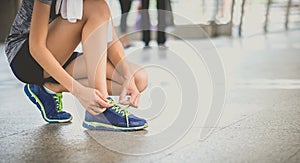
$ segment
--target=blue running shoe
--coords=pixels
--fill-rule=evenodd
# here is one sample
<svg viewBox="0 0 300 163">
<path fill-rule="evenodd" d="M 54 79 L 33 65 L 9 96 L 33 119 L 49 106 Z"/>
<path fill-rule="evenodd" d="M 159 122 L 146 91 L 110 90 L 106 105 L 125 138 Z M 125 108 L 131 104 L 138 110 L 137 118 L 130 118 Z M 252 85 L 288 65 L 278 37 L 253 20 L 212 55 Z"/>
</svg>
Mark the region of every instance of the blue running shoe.
<svg viewBox="0 0 300 163">
<path fill-rule="evenodd" d="M 125 107 L 115 102 L 110 98 L 108 98 L 109 102 L 114 105 L 112 107 L 108 108 L 102 113 L 96 116 L 91 115 L 90 113 L 86 111 L 84 123 L 83 121 L 83 127 L 88 129 L 105 130 L 109 130 L 130 131 L 134 131 L 143 129 L 148 127 L 148 124 L 146 120 L 137 117 L 133 115 L 127 111 L 128 106 Z"/>
<path fill-rule="evenodd" d="M 63 106 L 62 105 L 62 95 L 61 93 L 51 94 L 47 93 L 43 86 L 36 85 L 32 84 L 27 84 L 24 86 L 24 90 L 26 94 L 29 98 L 38 108 L 41 112 L 43 118 L 46 122 L 53 123 L 60 123 L 69 122 L 72 120 L 72 116 L 69 113 L 62 111 Z"/>
</svg>

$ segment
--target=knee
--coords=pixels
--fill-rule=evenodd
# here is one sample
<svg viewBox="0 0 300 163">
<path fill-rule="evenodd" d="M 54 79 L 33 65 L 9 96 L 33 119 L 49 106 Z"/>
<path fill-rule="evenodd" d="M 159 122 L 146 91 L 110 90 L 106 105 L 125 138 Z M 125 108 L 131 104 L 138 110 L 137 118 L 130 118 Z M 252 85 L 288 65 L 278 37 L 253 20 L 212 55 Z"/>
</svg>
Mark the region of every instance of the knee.
<svg viewBox="0 0 300 163">
<path fill-rule="evenodd" d="M 145 69 L 143 68 L 139 68 L 139 69 L 134 75 L 136 85 L 139 91 L 140 92 L 144 91 L 147 88 L 148 84 L 148 75 Z"/>
<path fill-rule="evenodd" d="M 86 20 L 90 19 L 91 18 L 95 18 L 99 19 L 100 18 L 108 20 L 111 16 L 110 9 L 106 1 L 104 0 L 84 0 L 83 5 L 83 19 Z"/>
</svg>

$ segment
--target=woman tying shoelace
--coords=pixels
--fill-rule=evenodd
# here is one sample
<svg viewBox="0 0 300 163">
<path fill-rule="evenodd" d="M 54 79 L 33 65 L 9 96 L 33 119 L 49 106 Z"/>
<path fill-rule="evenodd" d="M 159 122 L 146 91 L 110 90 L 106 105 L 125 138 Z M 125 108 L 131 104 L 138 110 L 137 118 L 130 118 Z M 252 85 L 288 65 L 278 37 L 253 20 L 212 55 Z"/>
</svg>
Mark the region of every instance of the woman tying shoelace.
<svg viewBox="0 0 300 163">
<path fill-rule="evenodd" d="M 121 130 L 138 130 L 146 128 L 148 125 L 146 121 L 131 114 L 127 111 L 128 106 L 139 107 L 139 102 L 140 94 L 147 86 L 148 79 L 146 71 L 139 66 L 130 62 L 126 61 L 123 47 L 115 33 L 109 7 L 105 0 L 23 0 L 17 15 L 14 21 L 9 35 L 6 40 L 5 47 L 8 60 L 11 68 L 16 77 L 21 81 L 25 83 L 24 90 L 29 99 L 37 106 L 41 113 L 44 120 L 50 123 L 70 122 L 72 118 L 71 114 L 63 111 L 62 98 L 62 92 L 69 92 L 77 98 L 86 110 L 85 118 L 83 122 L 83 127 L 90 129 Z M 80 42 L 82 41 L 83 53 L 73 52 Z M 111 95 L 120 95 L 120 103 L 113 101 Z M 127 95 L 131 96 L 128 100 L 124 100 Z"/>
</svg>

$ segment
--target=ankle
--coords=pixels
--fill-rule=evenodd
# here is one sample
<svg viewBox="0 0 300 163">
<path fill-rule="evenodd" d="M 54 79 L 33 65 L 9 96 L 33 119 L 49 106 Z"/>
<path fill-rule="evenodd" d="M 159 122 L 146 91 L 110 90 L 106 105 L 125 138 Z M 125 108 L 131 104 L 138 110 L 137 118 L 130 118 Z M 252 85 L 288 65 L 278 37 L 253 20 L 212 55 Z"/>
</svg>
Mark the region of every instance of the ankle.
<svg viewBox="0 0 300 163">
<path fill-rule="evenodd" d="M 47 92 L 50 93 L 59 93 L 63 91 L 59 88 L 59 84 L 49 83 L 50 82 L 46 83 L 43 85 Z"/>
</svg>

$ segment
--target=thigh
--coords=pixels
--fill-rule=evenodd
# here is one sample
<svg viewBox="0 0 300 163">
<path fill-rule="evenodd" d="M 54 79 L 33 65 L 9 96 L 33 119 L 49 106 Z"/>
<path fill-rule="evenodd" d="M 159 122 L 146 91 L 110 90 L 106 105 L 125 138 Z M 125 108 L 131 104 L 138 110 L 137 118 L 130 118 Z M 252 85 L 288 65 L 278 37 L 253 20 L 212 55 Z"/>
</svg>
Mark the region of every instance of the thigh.
<svg viewBox="0 0 300 163">
<path fill-rule="evenodd" d="M 104 0 L 85 0 L 83 3 L 83 13 L 82 20 L 77 20 L 76 24 L 68 22 L 68 20 L 64 19 L 60 16 L 58 17 L 49 24 L 49 28 L 47 38 L 47 48 L 49 49 L 60 64 L 63 65 L 71 55 L 80 42 L 85 39 L 84 32 L 90 34 L 95 28 L 99 26 L 98 22 L 94 21 L 86 21 L 89 19 L 100 19 L 102 15 L 106 14 L 106 12 L 109 12 L 107 4 Z M 90 24 L 91 28 L 87 29 L 87 24 Z"/>
<path fill-rule="evenodd" d="M 76 79 L 83 79 L 87 78 L 86 62 L 83 55 L 79 55 L 76 59 L 73 59 L 66 67 L 67 72 L 71 72 L 71 75 Z M 108 79 L 121 83 L 122 79 L 123 79 L 122 74 L 121 74 L 116 70 L 114 65 L 112 64 L 110 60 L 108 60 L 107 63 L 106 67 L 106 71 L 107 79 Z M 144 68 L 143 68 L 140 66 L 131 62 L 127 61 L 132 74 L 135 76 L 139 73 L 143 72 L 143 73 L 145 72 Z"/>
<path fill-rule="evenodd" d="M 83 26 L 83 21 L 78 21 L 75 23 L 70 23 L 66 20 L 58 16 L 55 20 L 50 23 L 48 32 L 47 41 L 47 47 L 60 64 L 62 65 L 66 62 L 80 42 L 81 40 L 81 33 Z"/>
<path fill-rule="evenodd" d="M 108 60 L 107 65 L 107 79 L 109 79 L 114 81 L 120 84 L 122 84 L 123 79 L 123 75 L 118 72 L 113 64 Z M 129 61 L 127 61 L 128 65 L 128 68 L 129 66 L 131 72 L 135 78 L 142 75 L 143 74 L 147 76 L 147 74 L 145 70 L 140 66 L 136 64 Z"/>
<path fill-rule="evenodd" d="M 16 77 L 21 81 L 25 83 L 35 84 L 39 84 L 39 85 L 43 84 L 43 70 L 41 66 L 34 60 L 29 51 L 29 47 L 28 40 L 22 45 L 22 47 L 17 54 L 13 60 L 10 65 L 13 72 Z"/>
<path fill-rule="evenodd" d="M 119 91 L 119 92 L 121 91 L 121 87 L 119 86 L 123 85 L 124 81 L 122 75 L 117 72 L 111 62 L 108 62 L 107 65 L 107 73 L 108 85 L 108 89 L 112 94 L 112 90 L 114 94 Z M 145 69 L 142 67 L 138 65 L 131 62 L 128 62 L 129 67 L 134 77 L 134 81 L 136 85 L 136 86 L 140 92 L 144 91 L 148 85 L 148 75 Z M 113 71 L 113 74 L 109 74 L 112 73 Z M 119 94 L 118 92 L 117 94 Z M 112 70 L 109 70 L 110 69 Z M 113 88 L 115 89 L 112 89 Z"/>
</svg>

